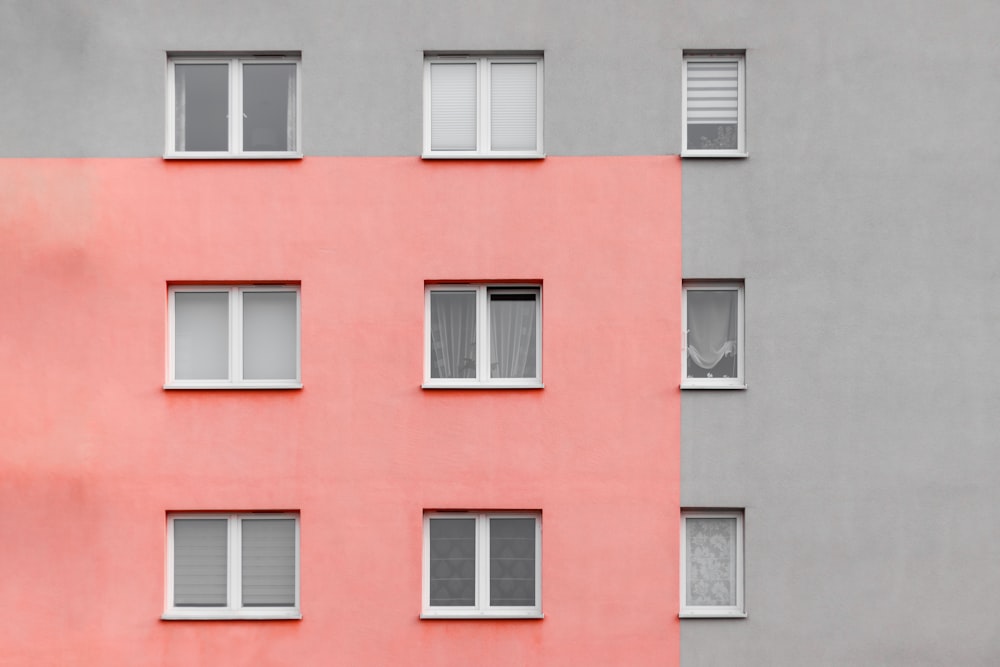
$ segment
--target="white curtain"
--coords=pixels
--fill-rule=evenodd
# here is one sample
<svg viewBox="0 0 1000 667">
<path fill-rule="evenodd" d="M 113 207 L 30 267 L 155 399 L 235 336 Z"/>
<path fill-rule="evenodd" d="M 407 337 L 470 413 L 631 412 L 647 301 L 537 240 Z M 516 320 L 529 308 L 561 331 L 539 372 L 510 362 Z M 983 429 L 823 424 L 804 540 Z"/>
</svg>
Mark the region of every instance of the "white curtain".
<svg viewBox="0 0 1000 667">
<path fill-rule="evenodd" d="M 476 378 L 476 292 L 436 292 L 431 294 L 431 378 Z"/>
<path fill-rule="evenodd" d="M 535 376 L 536 336 L 536 302 L 533 295 L 501 295 L 490 296 L 491 378 L 519 378 Z"/>
<path fill-rule="evenodd" d="M 714 369 L 726 357 L 735 358 L 737 351 L 738 305 L 738 293 L 734 290 L 688 290 L 687 295 L 687 341 L 689 358 L 695 365 L 707 371 Z M 694 369 L 689 369 L 689 376 Z"/>
</svg>

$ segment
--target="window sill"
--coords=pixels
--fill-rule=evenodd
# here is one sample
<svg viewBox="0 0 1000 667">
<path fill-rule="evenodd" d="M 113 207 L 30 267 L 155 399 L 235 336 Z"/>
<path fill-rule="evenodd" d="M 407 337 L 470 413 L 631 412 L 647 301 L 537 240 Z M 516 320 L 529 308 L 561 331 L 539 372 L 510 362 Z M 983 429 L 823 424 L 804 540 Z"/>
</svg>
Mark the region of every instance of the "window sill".
<svg viewBox="0 0 1000 667">
<path fill-rule="evenodd" d="M 485 383 L 469 382 L 467 383 L 439 384 L 435 383 L 425 383 L 421 385 L 422 389 L 434 390 L 445 389 L 459 389 L 463 390 L 470 389 L 502 390 L 515 389 L 544 389 L 544 383 L 533 382 L 514 384 L 495 384 Z"/>
<path fill-rule="evenodd" d="M 747 612 L 733 611 L 726 611 L 722 612 L 679 612 L 679 618 L 684 619 L 744 619 L 748 617 Z"/>
<path fill-rule="evenodd" d="M 683 390 L 747 390 L 747 385 L 742 383 L 738 384 L 699 384 L 681 383 L 679 387 Z"/>
<path fill-rule="evenodd" d="M 683 158 L 726 158 L 745 159 L 749 157 L 748 153 L 744 151 L 682 151 L 680 155 Z"/>
<path fill-rule="evenodd" d="M 178 620 L 301 620 L 302 616 L 299 609 L 276 610 L 272 609 L 261 610 L 253 609 L 209 611 L 202 609 L 181 610 L 175 609 L 166 612 L 161 616 L 161 620 L 173 621 Z"/>
<path fill-rule="evenodd" d="M 420 615 L 420 620 L 540 620 L 544 618 L 544 614 L 540 611 L 536 612 L 498 613 L 492 612 L 470 612 L 466 613 L 458 612 L 447 612 L 443 613 L 435 612 L 425 612 Z"/>
<path fill-rule="evenodd" d="M 164 160 L 300 160 L 304 157 L 302 153 L 296 152 L 290 153 L 251 153 L 239 154 L 217 153 L 180 153 L 174 154 L 170 153 L 162 155 Z"/>
<path fill-rule="evenodd" d="M 265 389 L 296 390 L 304 388 L 301 382 L 274 384 L 276 383 L 252 383 L 230 384 L 202 384 L 170 383 L 162 385 L 164 390 L 256 390 Z"/>
<path fill-rule="evenodd" d="M 422 153 L 421 158 L 425 160 L 541 160 L 546 157 L 544 153 L 477 153 L 456 152 L 452 153 Z"/>
</svg>

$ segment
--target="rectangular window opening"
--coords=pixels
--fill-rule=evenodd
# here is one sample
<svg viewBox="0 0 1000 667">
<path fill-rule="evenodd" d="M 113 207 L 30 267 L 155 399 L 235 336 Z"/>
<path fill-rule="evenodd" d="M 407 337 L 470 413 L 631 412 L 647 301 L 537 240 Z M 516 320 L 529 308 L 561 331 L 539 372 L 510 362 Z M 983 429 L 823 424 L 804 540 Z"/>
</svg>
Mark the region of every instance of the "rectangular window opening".
<svg viewBox="0 0 1000 667">
<path fill-rule="evenodd" d="M 744 366 L 744 288 L 743 282 L 685 281 L 683 285 L 682 306 L 682 324 L 684 345 L 682 352 L 682 388 L 729 389 L 745 389 Z"/>
<path fill-rule="evenodd" d="M 543 59 L 541 55 L 529 56 L 502 55 L 490 56 L 429 56 L 425 58 L 424 83 L 424 158 L 539 158 L 544 156 L 542 144 L 542 105 Z"/>
<path fill-rule="evenodd" d="M 496 512 L 487 513 L 467 512 L 433 512 L 424 515 L 423 618 L 541 618 L 541 521 L 538 513 Z"/>
<path fill-rule="evenodd" d="M 300 57 L 291 55 L 261 56 L 227 56 L 171 56 L 168 60 L 168 100 L 166 157 L 200 158 L 301 158 Z"/>
<path fill-rule="evenodd" d="M 683 130 L 682 155 L 686 157 L 746 157 L 745 86 L 745 56 L 741 54 L 685 54 L 683 61 L 683 85 L 682 122 Z"/>
<path fill-rule="evenodd" d="M 541 388 L 541 289 L 537 286 L 520 286 L 467 284 L 427 285 L 425 320 L 425 369 L 424 386 L 428 388 L 487 388 L 492 387 Z"/>
<path fill-rule="evenodd" d="M 172 513 L 167 516 L 168 533 L 167 598 L 163 619 L 296 619 L 301 617 L 299 609 L 299 519 L 297 514 L 285 513 L 221 514 L 192 514 Z"/>
<path fill-rule="evenodd" d="M 681 514 L 681 617 L 744 617 L 744 510 L 683 510 Z"/>
</svg>

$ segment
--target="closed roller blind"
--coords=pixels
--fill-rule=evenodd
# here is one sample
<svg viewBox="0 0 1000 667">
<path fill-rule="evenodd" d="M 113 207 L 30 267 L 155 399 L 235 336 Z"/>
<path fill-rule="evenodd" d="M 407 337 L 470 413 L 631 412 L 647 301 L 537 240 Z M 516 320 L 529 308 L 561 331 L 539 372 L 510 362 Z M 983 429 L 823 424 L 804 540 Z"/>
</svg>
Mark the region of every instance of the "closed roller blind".
<svg viewBox="0 0 1000 667">
<path fill-rule="evenodd" d="M 177 380 L 228 379 L 229 373 L 229 292 L 175 292 L 174 297 L 174 373 Z"/>
<path fill-rule="evenodd" d="M 430 65 L 431 88 L 431 150 L 477 150 L 477 65 L 473 63 L 434 63 Z"/>
<path fill-rule="evenodd" d="M 492 63 L 490 72 L 491 118 L 491 150 L 537 150 L 537 63 Z"/>
<path fill-rule="evenodd" d="M 298 339 L 297 322 L 297 295 L 294 291 L 276 292 L 243 292 L 243 379 L 279 379 L 290 380 L 297 378 L 297 343 Z"/>
<path fill-rule="evenodd" d="M 738 119 L 738 61 L 704 61 L 687 62 L 687 119 L 689 124 L 736 124 Z"/>
<path fill-rule="evenodd" d="M 178 607 L 214 607 L 227 605 L 227 551 L 228 523 L 226 519 L 176 519 L 173 523 L 174 563 L 174 605 Z"/>
<path fill-rule="evenodd" d="M 242 519 L 242 606 L 253 607 L 257 606 L 278 607 L 295 606 L 295 519 Z"/>
</svg>

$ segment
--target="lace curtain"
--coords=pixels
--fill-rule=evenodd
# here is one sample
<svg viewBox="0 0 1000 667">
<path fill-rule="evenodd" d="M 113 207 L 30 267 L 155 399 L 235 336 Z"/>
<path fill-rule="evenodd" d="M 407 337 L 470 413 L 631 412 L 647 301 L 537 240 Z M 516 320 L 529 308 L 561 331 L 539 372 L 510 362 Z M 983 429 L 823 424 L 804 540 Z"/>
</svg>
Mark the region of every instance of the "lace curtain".
<svg viewBox="0 0 1000 667">
<path fill-rule="evenodd" d="M 736 538 L 737 520 L 733 518 L 687 518 L 686 523 L 687 549 L 687 587 L 686 596 L 687 604 L 694 606 L 733 606 L 737 604 L 736 581 Z"/>
<path fill-rule="evenodd" d="M 735 377 L 737 360 L 738 294 L 737 290 L 710 290 L 692 289 L 687 292 L 687 325 L 688 377 Z"/>
</svg>

